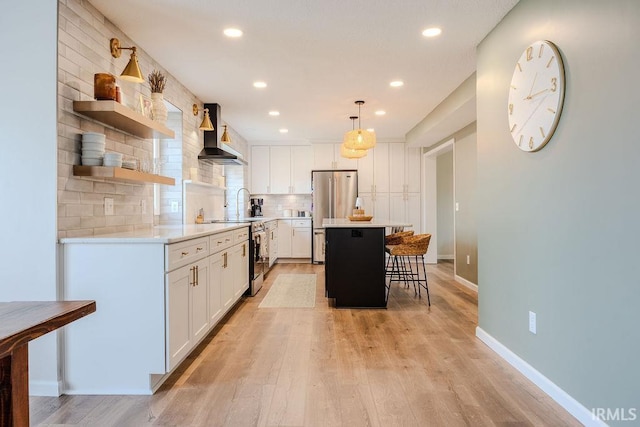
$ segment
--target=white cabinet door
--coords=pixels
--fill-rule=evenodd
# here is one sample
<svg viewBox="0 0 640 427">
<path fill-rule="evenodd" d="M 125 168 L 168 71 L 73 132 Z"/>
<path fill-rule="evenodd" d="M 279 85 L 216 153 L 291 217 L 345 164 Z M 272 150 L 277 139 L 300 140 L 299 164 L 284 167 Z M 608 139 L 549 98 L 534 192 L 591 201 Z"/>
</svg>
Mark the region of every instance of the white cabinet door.
<svg viewBox="0 0 640 427">
<path fill-rule="evenodd" d="M 232 268 L 234 272 L 234 301 L 241 297 L 244 292 L 248 289 L 249 282 L 248 281 L 248 241 L 236 245 L 232 248 L 231 252 Z"/>
<path fill-rule="evenodd" d="M 374 198 L 374 217 L 380 220 L 388 220 L 390 216 L 390 208 L 389 201 L 390 203 L 389 193 L 375 193 Z"/>
<path fill-rule="evenodd" d="M 358 167 L 358 159 L 350 159 L 342 157 L 341 154 L 340 148 L 342 144 L 334 144 L 334 161 L 335 169 L 344 170 L 356 170 Z"/>
<path fill-rule="evenodd" d="M 366 156 L 357 160 L 358 178 L 358 193 L 374 193 L 374 156 L 371 150 L 377 150 L 375 149 L 370 150 Z"/>
<path fill-rule="evenodd" d="M 192 285 L 193 277 L 193 267 L 189 265 L 173 271 L 166 275 L 167 303 L 167 336 L 166 340 L 167 350 L 167 371 L 171 370 L 188 354 L 192 347 L 190 328 L 190 289 Z"/>
<path fill-rule="evenodd" d="M 389 219 L 392 221 L 406 221 L 406 198 L 405 193 L 390 193 L 390 214 Z"/>
<path fill-rule="evenodd" d="M 199 261 L 191 267 L 195 269 L 194 276 L 195 280 L 190 287 L 190 307 L 193 336 L 193 344 L 197 343 L 200 339 L 204 337 L 208 331 L 209 327 L 208 305 L 207 294 L 207 289 L 209 278 L 209 260 L 206 258 Z"/>
<path fill-rule="evenodd" d="M 292 257 L 297 258 L 311 258 L 311 227 L 300 228 L 302 227 L 297 227 L 292 229 L 292 233 L 291 248 Z"/>
<path fill-rule="evenodd" d="M 405 143 L 391 143 L 389 146 L 389 191 L 392 193 L 401 193 L 405 191 Z"/>
<path fill-rule="evenodd" d="M 267 230 L 268 247 L 269 261 L 269 268 L 273 265 L 277 259 L 279 255 L 278 248 L 278 226 L 277 228 L 278 221 L 271 221 L 266 224 Z"/>
<path fill-rule="evenodd" d="M 251 150 L 251 194 L 268 194 L 270 186 L 270 155 L 269 146 L 253 146 Z"/>
<path fill-rule="evenodd" d="M 420 193 L 407 193 L 406 210 L 406 220 L 412 224 L 412 228 L 415 232 L 415 234 L 419 234 L 423 232 L 421 225 L 421 206 Z"/>
<path fill-rule="evenodd" d="M 407 148 L 406 153 L 406 176 L 405 181 L 406 187 L 405 191 L 409 193 L 420 193 L 421 184 L 421 159 L 420 148 Z"/>
<path fill-rule="evenodd" d="M 369 215 L 373 216 L 374 214 L 374 210 L 375 208 L 373 200 L 373 193 L 369 192 L 360 193 L 359 191 L 358 197 L 360 197 L 362 202 L 362 209 L 364 209 L 365 213 L 365 215 Z"/>
<path fill-rule="evenodd" d="M 234 283 L 233 271 L 231 267 L 231 258 L 228 248 L 215 256 L 221 256 L 222 262 L 222 293 L 221 291 L 223 306 L 223 311 L 227 311 L 233 304 L 235 300 L 234 298 L 235 292 L 234 287 L 235 281 Z"/>
<path fill-rule="evenodd" d="M 311 194 L 311 171 L 313 167 L 313 150 L 311 146 L 291 146 L 291 181 L 292 193 L 299 194 Z"/>
<path fill-rule="evenodd" d="M 390 143 L 377 143 L 375 148 L 373 149 L 374 165 L 374 191 L 377 193 L 388 193 L 390 190 L 389 163 L 389 147 Z"/>
<path fill-rule="evenodd" d="M 222 273 L 223 269 L 223 259 L 219 252 L 209 257 L 210 267 L 209 290 L 207 298 L 208 304 L 209 325 L 210 327 L 216 324 L 218 320 L 222 317 L 222 283 L 223 277 Z"/>
<path fill-rule="evenodd" d="M 270 149 L 270 194 L 289 194 L 291 191 L 291 148 L 288 146 L 272 146 Z"/>
<path fill-rule="evenodd" d="M 291 251 L 292 235 L 292 226 L 291 220 L 278 220 L 278 256 L 281 258 L 290 258 L 292 255 Z"/>
<path fill-rule="evenodd" d="M 313 144 L 313 170 L 323 170 L 334 169 L 334 144 Z"/>
</svg>

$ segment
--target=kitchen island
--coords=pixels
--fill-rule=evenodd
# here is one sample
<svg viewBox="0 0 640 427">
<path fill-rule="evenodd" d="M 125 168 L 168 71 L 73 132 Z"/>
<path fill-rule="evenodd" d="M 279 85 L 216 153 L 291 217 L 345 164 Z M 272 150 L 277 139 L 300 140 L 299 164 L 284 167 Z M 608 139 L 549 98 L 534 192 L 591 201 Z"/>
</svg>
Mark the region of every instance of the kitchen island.
<svg viewBox="0 0 640 427">
<path fill-rule="evenodd" d="M 387 295 L 385 281 L 385 247 L 384 240 L 386 227 L 412 227 L 409 223 L 373 220 L 369 221 L 351 221 L 347 219 L 325 219 L 322 224 L 325 229 L 325 275 L 326 297 L 335 298 L 335 307 L 368 308 L 386 308 L 387 302 Z"/>
</svg>

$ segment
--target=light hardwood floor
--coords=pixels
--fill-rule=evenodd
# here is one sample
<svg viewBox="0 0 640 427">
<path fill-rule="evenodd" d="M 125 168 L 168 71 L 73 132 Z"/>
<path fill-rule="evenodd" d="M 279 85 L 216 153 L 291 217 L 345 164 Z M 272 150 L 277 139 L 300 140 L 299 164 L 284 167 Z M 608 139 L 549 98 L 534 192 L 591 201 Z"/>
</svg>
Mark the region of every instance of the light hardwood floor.
<svg viewBox="0 0 640 427">
<path fill-rule="evenodd" d="M 310 264 L 277 264 L 265 281 L 265 285 L 256 297 L 244 299 L 205 340 L 153 396 L 63 396 L 59 398 L 31 397 L 31 425 L 141 426 L 146 425 L 181 426 L 443 426 L 571 426 L 580 424 L 565 411 L 475 337 L 477 321 L 477 294 L 453 281 L 452 264 L 446 263 L 428 267 L 432 306 L 427 308 L 426 299 L 415 298 L 413 290 L 393 284 L 387 310 L 333 309 L 324 296 L 324 267 Z M 316 308 L 257 308 L 279 273 L 317 273 Z"/>
</svg>

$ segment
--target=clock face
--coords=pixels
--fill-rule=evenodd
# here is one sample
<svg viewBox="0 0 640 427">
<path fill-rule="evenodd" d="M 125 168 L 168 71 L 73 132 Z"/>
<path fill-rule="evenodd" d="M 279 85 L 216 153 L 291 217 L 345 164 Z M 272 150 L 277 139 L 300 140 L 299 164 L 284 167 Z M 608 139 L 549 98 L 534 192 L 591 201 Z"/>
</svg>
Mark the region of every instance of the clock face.
<svg viewBox="0 0 640 427">
<path fill-rule="evenodd" d="M 532 152 L 539 150 L 550 140 L 557 126 L 563 105 L 565 84 L 562 58 L 554 44 L 548 41 L 538 41 L 527 47 L 516 64 L 511 82 L 508 105 L 508 115 L 510 132 L 515 143 L 522 151 Z"/>
</svg>

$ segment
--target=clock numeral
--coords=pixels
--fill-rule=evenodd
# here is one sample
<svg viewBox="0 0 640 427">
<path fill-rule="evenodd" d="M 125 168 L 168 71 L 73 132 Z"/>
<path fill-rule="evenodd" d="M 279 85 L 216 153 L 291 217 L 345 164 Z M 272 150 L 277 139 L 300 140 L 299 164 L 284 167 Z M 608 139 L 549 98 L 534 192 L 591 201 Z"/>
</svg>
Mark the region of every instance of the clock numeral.
<svg viewBox="0 0 640 427">
<path fill-rule="evenodd" d="M 533 46 L 529 46 L 526 51 L 526 60 L 529 61 L 532 59 Z"/>
<path fill-rule="evenodd" d="M 523 71 L 521 66 L 519 62 L 516 64 L 519 71 L 521 72 Z"/>
<path fill-rule="evenodd" d="M 513 124 L 512 128 L 511 128 L 510 132 L 513 133 L 517 125 L 518 124 Z"/>
<path fill-rule="evenodd" d="M 539 127 L 540 132 L 543 138 L 545 138 L 545 134 L 543 128 L 541 127 Z"/>
<path fill-rule="evenodd" d="M 552 77 L 551 80 L 551 91 L 554 92 L 557 90 L 557 79 L 556 77 Z"/>
<path fill-rule="evenodd" d="M 548 106 L 547 110 L 552 113 L 555 114 L 556 112 L 555 110 L 549 107 Z"/>
<path fill-rule="evenodd" d="M 544 44 L 541 44 L 540 47 L 539 51 L 538 58 L 541 58 L 542 54 L 543 54 Z"/>
<path fill-rule="evenodd" d="M 508 107 L 509 111 L 509 114 L 512 115 L 514 106 L 511 102 Z"/>
<path fill-rule="evenodd" d="M 518 143 L 518 146 L 521 146 L 522 144 L 523 139 L 523 135 L 521 135 Z"/>
<path fill-rule="evenodd" d="M 530 137 L 529 144 L 529 149 L 533 149 L 534 142 L 533 137 Z"/>
<path fill-rule="evenodd" d="M 555 56 L 552 56 L 549 60 L 546 66 L 546 68 L 549 68 L 551 64 L 555 58 Z"/>
</svg>

